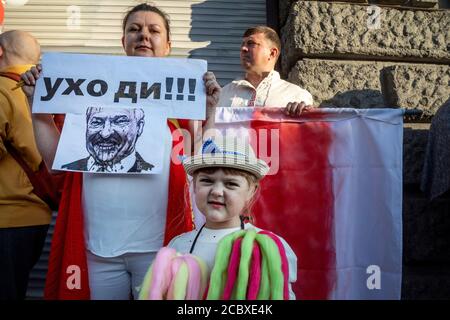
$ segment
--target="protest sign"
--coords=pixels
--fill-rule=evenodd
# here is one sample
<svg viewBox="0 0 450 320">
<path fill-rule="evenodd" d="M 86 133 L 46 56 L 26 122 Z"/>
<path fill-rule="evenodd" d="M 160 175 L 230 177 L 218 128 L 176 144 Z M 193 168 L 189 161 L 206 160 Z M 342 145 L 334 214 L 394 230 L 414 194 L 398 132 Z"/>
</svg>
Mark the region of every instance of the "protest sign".
<svg viewBox="0 0 450 320">
<path fill-rule="evenodd" d="M 171 150 L 165 150 L 170 143 L 161 143 L 166 138 L 170 139 L 170 133 L 165 132 L 169 130 L 165 124 L 166 120 L 163 114 L 157 110 L 150 109 L 108 108 L 91 107 L 87 109 L 85 114 L 67 114 L 64 126 L 53 165 L 54 170 L 108 173 L 153 174 L 161 173 L 164 164 L 164 155 L 169 155 Z"/>
<path fill-rule="evenodd" d="M 37 82 L 34 98 L 33 107 L 33 113 L 67 113 L 84 114 L 87 108 L 91 106 L 108 107 L 127 107 L 149 109 L 161 106 L 165 112 L 168 118 L 205 120 L 206 100 L 206 93 L 202 78 L 207 69 L 207 61 L 195 59 L 135 57 L 57 53 L 44 53 L 42 59 L 43 72 Z"/>
</svg>

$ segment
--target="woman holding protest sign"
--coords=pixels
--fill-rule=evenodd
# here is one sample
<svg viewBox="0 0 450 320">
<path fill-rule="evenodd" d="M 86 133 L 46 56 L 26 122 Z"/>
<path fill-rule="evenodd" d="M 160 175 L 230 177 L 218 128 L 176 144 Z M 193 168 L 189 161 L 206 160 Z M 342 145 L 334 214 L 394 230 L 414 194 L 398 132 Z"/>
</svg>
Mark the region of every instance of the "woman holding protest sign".
<svg viewBox="0 0 450 320">
<path fill-rule="evenodd" d="M 164 140 L 165 149 L 164 160 L 164 168 L 162 174 L 146 175 L 122 175 L 66 173 L 64 189 L 52 242 L 45 292 L 45 298 L 52 299 L 125 299 L 137 297 L 140 284 L 157 251 L 175 236 L 193 228 L 193 215 L 183 196 L 186 184 L 186 177 L 180 164 L 170 160 L 178 157 L 173 150 L 180 154 L 184 153 L 179 147 L 181 134 L 174 133 L 180 128 L 179 121 L 169 119 L 167 125 Z M 122 45 L 127 56 L 156 57 L 168 57 L 171 48 L 169 19 L 166 14 L 153 5 L 143 3 L 136 6 L 127 12 L 123 21 Z M 59 133 L 50 115 L 33 114 L 33 122 L 38 146 L 46 162 L 52 165 L 59 137 Z M 220 88 L 212 72 L 207 72 L 204 76 L 207 98 L 207 120 L 203 123 L 207 128 L 213 121 L 214 109 L 220 93 Z M 43 69 L 39 66 L 23 74 L 22 79 L 26 85 L 22 88 L 29 98 L 31 106 L 35 83 Z M 195 124 L 191 121 L 188 128 L 194 128 Z"/>
</svg>

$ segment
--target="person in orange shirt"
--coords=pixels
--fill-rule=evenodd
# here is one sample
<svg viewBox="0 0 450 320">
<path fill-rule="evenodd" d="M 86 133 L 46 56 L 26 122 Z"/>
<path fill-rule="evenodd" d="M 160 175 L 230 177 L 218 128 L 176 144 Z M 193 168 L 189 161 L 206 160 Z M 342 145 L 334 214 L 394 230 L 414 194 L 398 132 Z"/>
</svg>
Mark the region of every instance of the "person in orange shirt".
<svg viewBox="0 0 450 320">
<path fill-rule="evenodd" d="M 21 74 L 37 63 L 40 57 L 40 46 L 36 39 L 27 32 L 11 30 L 0 35 L 0 300 L 19 299 L 25 298 L 29 273 L 40 257 L 51 218 L 51 211 L 47 204 L 33 192 L 33 187 L 25 172 L 7 149 L 8 145 L 13 148 L 33 171 L 37 171 L 43 160 L 36 145 L 31 119 L 26 97 L 22 90 L 11 90 L 16 86 Z"/>
</svg>

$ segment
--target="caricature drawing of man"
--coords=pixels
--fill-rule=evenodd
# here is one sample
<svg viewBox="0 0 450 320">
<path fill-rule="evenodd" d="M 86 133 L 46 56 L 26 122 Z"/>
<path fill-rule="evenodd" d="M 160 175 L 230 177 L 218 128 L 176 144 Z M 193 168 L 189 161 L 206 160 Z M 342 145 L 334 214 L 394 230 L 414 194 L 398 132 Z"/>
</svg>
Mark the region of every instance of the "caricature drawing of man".
<svg viewBox="0 0 450 320">
<path fill-rule="evenodd" d="M 116 109 L 97 107 L 89 107 L 86 112 L 86 148 L 90 156 L 64 165 L 61 168 L 70 170 L 96 172 L 131 172 L 136 173 L 144 171 L 151 171 L 154 166 L 143 159 L 135 149 L 136 142 L 142 133 L 145 124 L 144 119 L 145 115 L 143 109 Z"/>
</svg>

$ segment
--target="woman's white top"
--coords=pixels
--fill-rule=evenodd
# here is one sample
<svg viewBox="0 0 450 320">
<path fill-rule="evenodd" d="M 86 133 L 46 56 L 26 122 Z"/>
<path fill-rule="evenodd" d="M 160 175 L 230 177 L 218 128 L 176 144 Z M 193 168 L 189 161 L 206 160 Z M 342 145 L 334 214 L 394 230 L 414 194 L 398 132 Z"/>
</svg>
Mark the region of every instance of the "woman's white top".
<svg viewBox="0 0 450 320">
<path fill-rule="evenodd" d="M 172 139 L 169 127 L 166 127 L 163 144 L 164 150 L 163 171 L 159 174 L 117 174 L 83 173 L 83 190 L 82 194 L 83 204 L 86 248 L 96 255 L 104 257 L 115 257 L 130 252 L 145 252 L 158 251 L 163 244 L 166 219 L 169 182 L 170 158 Z"/>
</svg>

